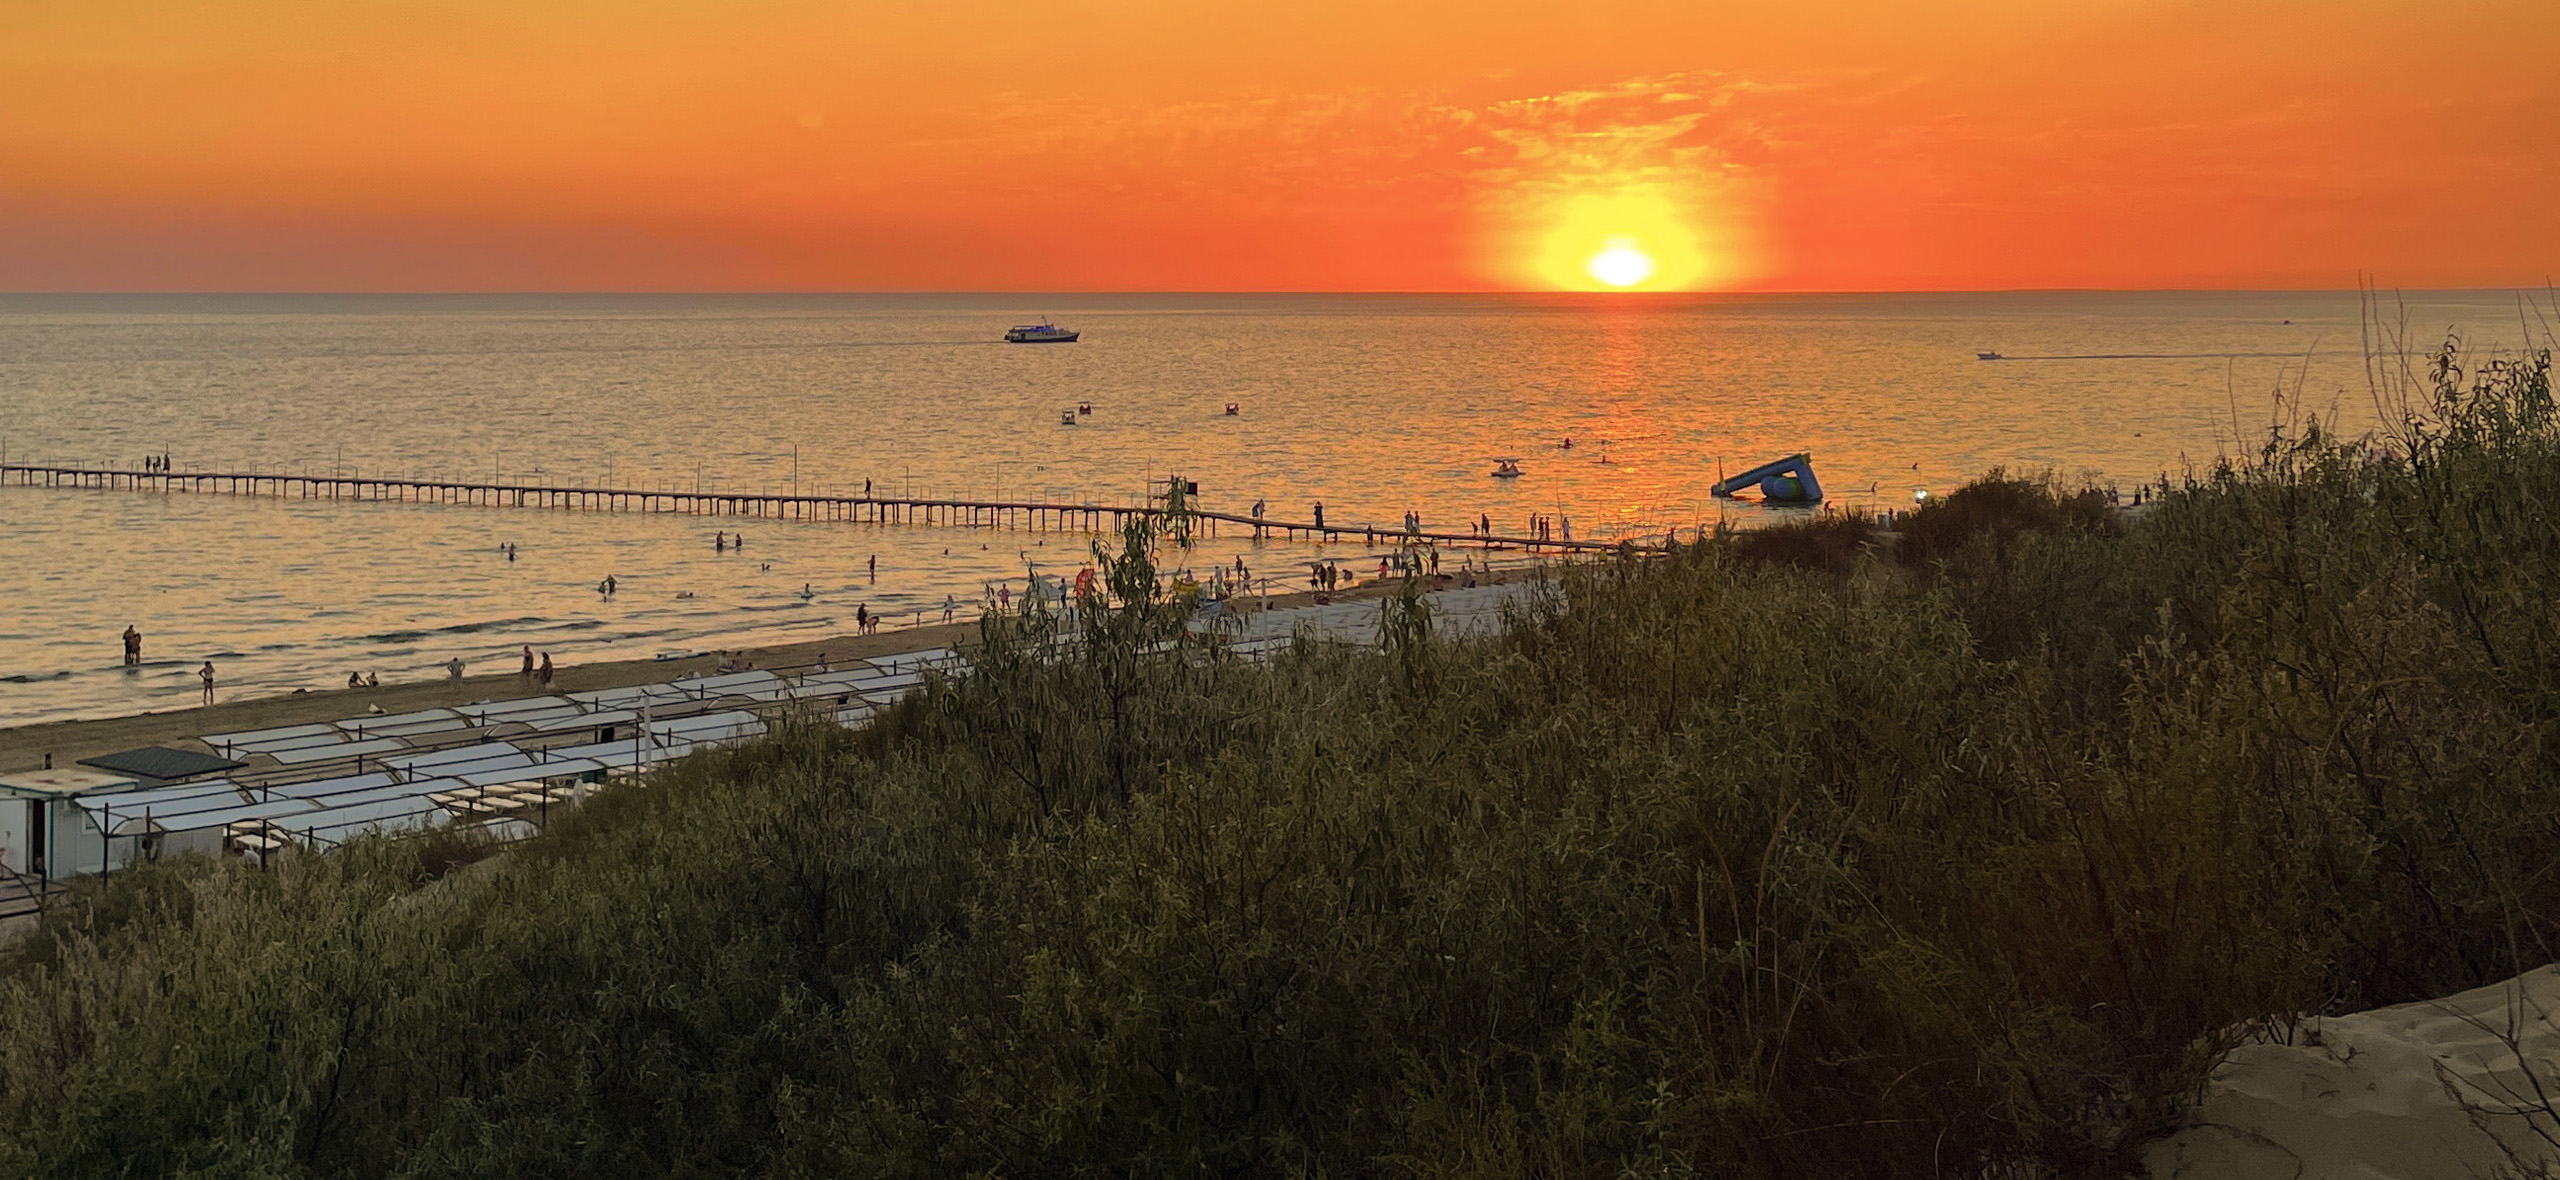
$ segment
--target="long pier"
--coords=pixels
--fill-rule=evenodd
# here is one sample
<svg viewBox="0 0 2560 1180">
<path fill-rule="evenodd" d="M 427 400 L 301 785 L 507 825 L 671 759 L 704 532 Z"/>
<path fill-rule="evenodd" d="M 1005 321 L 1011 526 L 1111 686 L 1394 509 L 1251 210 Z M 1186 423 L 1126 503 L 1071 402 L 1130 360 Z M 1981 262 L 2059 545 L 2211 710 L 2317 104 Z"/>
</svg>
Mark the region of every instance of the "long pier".
<svg viewBox="0 0 2560 1180">
<path fill-rule="evenodd" d="M 610 512 L 661 513 L 826 521 L 1085 532 L 1120 531 L 1134 518 L 1170 515 L 1163 505 L 1128 506 L 893 496 L 841 496 L 600 488 L 563 485 L 261 472 L 165 471 L 17 463 L 0 465 L 0 485 L 54 488 Z M 1291 521 L 1186 508 L 1183 514 L 1219 536 L 1225 526 L 1241 527 L 1255 537 L 1384 543 L 1409 540 L 1500 549 L 1559 552 L 1616 550 L 1629 542 L 1508 536 Z"/>
</svg>

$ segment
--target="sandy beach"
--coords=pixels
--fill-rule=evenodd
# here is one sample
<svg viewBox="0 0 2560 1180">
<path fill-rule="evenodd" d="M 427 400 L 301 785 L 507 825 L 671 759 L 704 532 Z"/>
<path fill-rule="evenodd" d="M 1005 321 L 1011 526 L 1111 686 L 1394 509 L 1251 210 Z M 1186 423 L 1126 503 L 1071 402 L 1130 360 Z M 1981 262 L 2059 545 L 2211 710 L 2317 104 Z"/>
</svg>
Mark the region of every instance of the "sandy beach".
<svg viewBox="0 0 2560 1180">
<path fill-rule="evenodd" d="M 369 712 L 398 713 L 477 702 L 663 682 L 713 671 L 717 657 L 709 653 L 678 660 L 622 660 L 556 667 L 554 683 L 546 690 L 513 672 L 383 685 L 378 688 L 309 691 L 133 715 L 41 723 L 0 730 L 0 773 L 40 768 L 50 756 L 53 765 L 66 766 L 84 758 L 154 744 L 204 750 L 197 736 L 333 721 Z M 822 656 L 837 667 L 856 659 L 952 646 L 975 637 L 977 624 L 975 620 L 848 635 L 795 644 L 731 650 L 757 668 L 790 670 L 814 666 Z M 1331 601 L 1369 600 L 1386 594 L 1386 584 L 1373 583 L 1329 594 Z M 1270 597 L 1268 610 L 1316 604 L 1317 593 L 1302 592 Z M 1266 609 L 1262 599 L 1247 600 L 1252 611 Z"/>
</svg>

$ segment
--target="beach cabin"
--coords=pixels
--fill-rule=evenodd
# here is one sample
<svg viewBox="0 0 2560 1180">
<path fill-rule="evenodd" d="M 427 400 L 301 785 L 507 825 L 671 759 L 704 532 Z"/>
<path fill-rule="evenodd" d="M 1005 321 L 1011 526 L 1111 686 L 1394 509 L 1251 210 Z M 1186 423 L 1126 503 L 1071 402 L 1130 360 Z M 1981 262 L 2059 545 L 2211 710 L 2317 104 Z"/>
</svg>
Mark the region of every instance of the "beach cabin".
<svg viewBox="0 0 2560 1180">
<path fill-rule="evenodd" d="M 91 768 L 73 767 L 0 774 L 0 869 L 57 880 L 123 865 L 139 852 L 139 840 L 110 838 L 82 801 L 132 792 L 141 785 L 135 776 Z"/>
</svg>

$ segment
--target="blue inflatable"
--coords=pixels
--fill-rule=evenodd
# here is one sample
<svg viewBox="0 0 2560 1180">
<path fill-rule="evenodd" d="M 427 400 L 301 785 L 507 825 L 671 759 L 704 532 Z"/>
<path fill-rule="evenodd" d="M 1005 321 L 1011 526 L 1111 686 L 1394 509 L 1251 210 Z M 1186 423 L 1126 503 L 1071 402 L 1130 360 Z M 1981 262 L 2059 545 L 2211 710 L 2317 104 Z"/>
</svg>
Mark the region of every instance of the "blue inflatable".
<svg viewBox="0 0 2560 1180">
<path fill-rule="evenodd" d="M 1764 502 L 1784 504 L 1812 504 L 1821 502 L 1825 496 L 1812 469 L 1809 454 L 1798 453 L 1751 469 L 1738 475 L 1719 481 L 1711 487 L 1711 494 L 1731 499 L 1740 489 L 1756 486 Z"/>
</svg>

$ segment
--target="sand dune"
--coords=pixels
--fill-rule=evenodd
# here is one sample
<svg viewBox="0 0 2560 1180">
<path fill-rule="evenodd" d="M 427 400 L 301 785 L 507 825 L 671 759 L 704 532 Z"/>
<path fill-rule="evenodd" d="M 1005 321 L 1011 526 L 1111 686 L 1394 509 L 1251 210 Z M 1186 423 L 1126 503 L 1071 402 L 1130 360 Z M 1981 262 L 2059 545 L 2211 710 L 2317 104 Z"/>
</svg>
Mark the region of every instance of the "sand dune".
<svg viewBox="0 0 2560 1180">
<path fill-rule="evenodd" d="M 2446 998 L 2300 1022 L 2287 1043 L 2256 1042 L 2235 1050 L 2215 1072 L 2187 1128 L 2153 1146 L 2146 1157 L 2153 1180 L 2327 1180 L 2467 1180 L 2518 1174 L 2520 1165 L 2560 1168 L 2560 964 Z"/>
</svg>

